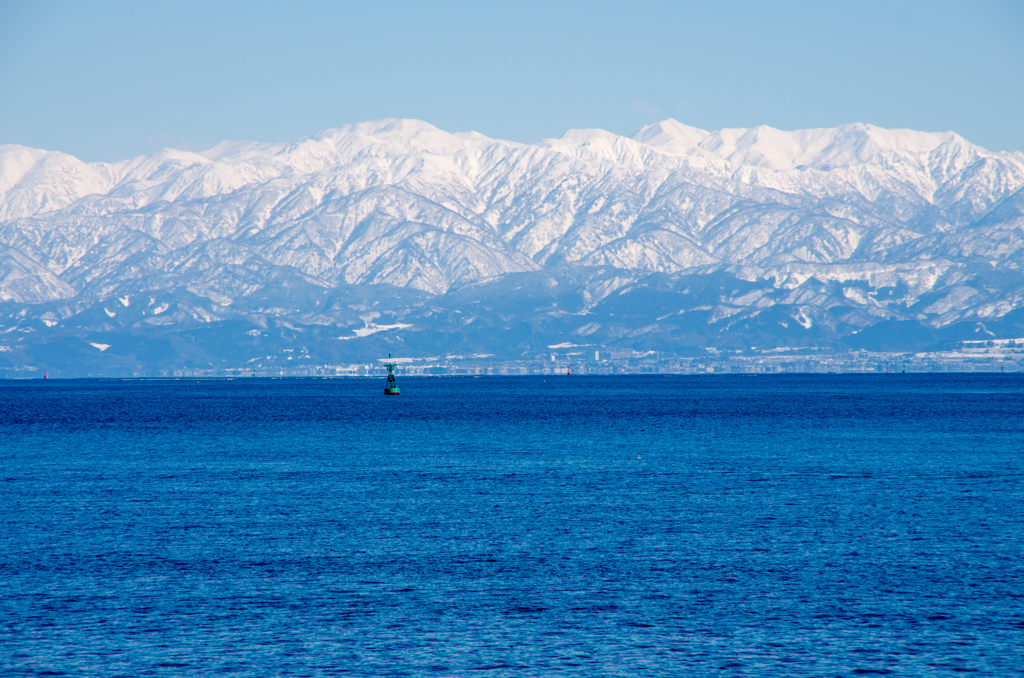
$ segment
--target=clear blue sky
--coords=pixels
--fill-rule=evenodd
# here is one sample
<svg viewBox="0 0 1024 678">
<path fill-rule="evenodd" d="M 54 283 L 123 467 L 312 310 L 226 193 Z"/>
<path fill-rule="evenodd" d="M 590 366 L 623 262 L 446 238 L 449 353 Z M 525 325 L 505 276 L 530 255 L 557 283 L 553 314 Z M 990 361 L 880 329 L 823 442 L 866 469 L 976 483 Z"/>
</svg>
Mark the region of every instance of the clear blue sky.
<svg viewBox="0 0 1024 678">
<path fill-rule="evenodd" d="M 579 127 L 598 127 L 623 135 L 668 116 L 705 129 L 767 125 L 783 129 L 832 126 L 852 122 L 935 131 L 952 130 L 991 150 L 1024 150 L 1024 0 L 801 2 L 440 2 L 81 2 L 0 0 L 0 142 L 64 151 L 90 161 L 123 159 L 168 146 L 201 150 L 225 138 L 284 142 L 348 123 L 390 117 L 417 117 L 448 131 L 475 130 L 493 137 L 532 142 Z"/>
</svg>

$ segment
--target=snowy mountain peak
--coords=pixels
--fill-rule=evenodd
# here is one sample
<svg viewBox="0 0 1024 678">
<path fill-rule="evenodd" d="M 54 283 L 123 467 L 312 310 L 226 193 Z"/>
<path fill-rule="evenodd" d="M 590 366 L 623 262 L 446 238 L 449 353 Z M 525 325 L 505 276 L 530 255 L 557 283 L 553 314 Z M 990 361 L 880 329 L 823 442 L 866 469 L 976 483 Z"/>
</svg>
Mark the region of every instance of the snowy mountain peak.
<svg viewBox="0 0 1024 678">
<path fill-rule="evenodd" d="M 331 145 L 337 149 L 340 157 L 346 157 L 356 148 L 400 149 L 404 152 L 417 152 L 442 155 L 454 153 L 469 147 L 492 142 L 488 138 L 477 133 L 452 134 L 423 121 L 412 119 L 386 119 L 378 121 L 348 125 L 341 128 L 326 131 L 309 138 L 309 141 Z M 298 142 L 298 146 L 306 142 Z"/>
<path fill-rule="evenodd" d="M 943 144 L 967 144 L 953 132 L 930 133 L 899 129 L 892 130 L 859 123 L 830 128 L 784 131 L 767 126 L 726 129 L 710 132 L 686 126 L 670 119 L 641 129 L 632 138 L 662 152 L 690 156 L 708 153 L 735 166 L 761 167 L 781 172 L 798 168 L 831 169 L 865 163 L 873 157 L 886 153 L 927 154 Z"/>
<path fill-rule="evenodd" d="M 682 124 L 672 118 L 643 127 L 630 138 L 634 140 L 652 147 L 664 153 L 689 154 L 709 135 L 707 131 Z"/>
<path fill-rule="evenodd" d="M 84 195 L 109 191 L 112 186 L 110 172 L 102 165 L 89 165 L 74 157 L 63 153 L 36 149 L 13 145 L 2 145 L 0 149 L 0 222 L 9 219 L 49 212 L 66 207 Z"/>
<path fill-rule="evenodd" d="M 273 144 L 248 141 L 223 141 L 213 147 L 198 154 L 209 160 L 232 163 L 244 162 L 268 158 L 278 153 L 284 148 L 286 144 Z"/>
<path fill-rule="evenodd" d="M 644 145 L 629 138 L 619 136 L 601 129 L 572 129 L 556 139 L 545 140 L 536 145 L 545 149 L 553 150 L 570 157 L 596 162 L 610 162 L 615 164 L 639 167 L 645 165 L 645 157 L 651 152 Z"/>
</svg>

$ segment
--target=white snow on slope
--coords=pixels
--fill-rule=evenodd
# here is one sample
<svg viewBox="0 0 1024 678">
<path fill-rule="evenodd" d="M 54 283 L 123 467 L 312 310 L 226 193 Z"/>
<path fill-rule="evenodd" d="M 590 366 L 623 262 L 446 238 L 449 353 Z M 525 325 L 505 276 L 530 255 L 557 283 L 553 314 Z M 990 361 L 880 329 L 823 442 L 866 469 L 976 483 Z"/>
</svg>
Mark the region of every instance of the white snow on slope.
<svg viewBox="0 0 1024 678">
<path fill-rule="evenodd" d="M 767 127 L 705 131 L 669 119 L 625 137 L 600 130 L 571 130 L 561 137 L 530 145 L 491 139 L 475 132 L 452 134 L 421 121 L 390 119 L 341 127 L 290 143 L 224 142 L 200 154 L 170 149 L 116 163 L 84 163 L 66 154 L 0 145 L 0 299 L 32 303 L 81 295 L 96 299 L 170 288 L 185 288 L 225 304 L 266 284 L 274 270 L 295 271 L 313 285 L 391 283 L 439 294 L 457 286 L 559 264 L 618 267 L 641 273 L 742 268 L 786 286 L 809 280 L 863 280 L 866 271 L 887 271 L 921 295 L 942 277 L 923 274 L 935 265 L 1020 272 L 1024 256 L 1024 221 L 1017 203 L 1024 203 L 1024 154 L 987 152 L 954 134 L 883 129 L 859 123 L 828 129 L 782 131 Z M 935 306 L 945 311 L 972 297 L 961 295 Z"/>
</svg>

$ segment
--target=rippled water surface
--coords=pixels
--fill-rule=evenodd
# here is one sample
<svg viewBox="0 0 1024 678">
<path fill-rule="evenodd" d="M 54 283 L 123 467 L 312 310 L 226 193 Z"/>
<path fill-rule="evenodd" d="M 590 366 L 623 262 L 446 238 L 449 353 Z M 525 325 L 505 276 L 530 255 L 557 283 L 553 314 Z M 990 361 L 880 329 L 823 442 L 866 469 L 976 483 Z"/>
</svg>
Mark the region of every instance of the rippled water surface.
<svg viewBox="0 0 1024 678">
<path fill-rule="evenodd" d="M 0 675 L 479 675 L 703 675 L 770 676 L 1018 674 L 1024 663 L 1024 378 L 1007 375 L 814 376 L 400 379 L 401 397 L 383 397 L 383 380 L 53 381 L 0 382 Z"/>
</svg>

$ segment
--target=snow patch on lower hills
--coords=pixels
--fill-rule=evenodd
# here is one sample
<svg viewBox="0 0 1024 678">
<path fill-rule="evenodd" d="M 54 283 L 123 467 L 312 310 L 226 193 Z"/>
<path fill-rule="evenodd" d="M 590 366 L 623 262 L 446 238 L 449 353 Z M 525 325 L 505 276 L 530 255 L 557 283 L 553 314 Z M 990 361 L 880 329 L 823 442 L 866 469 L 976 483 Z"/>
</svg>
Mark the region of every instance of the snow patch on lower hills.
<svg viewBox="0 0 1024 678">
<path fill-rule="evenodd" d="M 868 305 L 871 303 L 871 299 L 866 291 L 855 287 L 844 287 L 842 291 L 844 297 L 860 305 Z"/>
<path fill-rule="evenodd" d="M 365 337 L 379 332 L 411 328 L 412 324 L 401 323 L 397 323 L 389 325 L 378 325 L 370 323 L 364 327 L 352 330 L 354 336 L 341 336 L 336 338 L 339 340 L 348 340 Z"/>
<path fill-rule="evenodd" d="M 598 323 L 590 323 L 581 327 L 573 332 L 574 335 L 582 337 L 588 336 L 598 331 L 602 326 Z"/>
<path fill-rule="evenodd" d="M 708 319 L 709 323 L 716 323 L 721 320 L 728 318 L 743 311 L 742 308 L 719 304 L 714 309 L 714 311 Z"/>
<path fill-rule="evenodd" d="M 979 294 L 975 289 L 961 285 L 953 288 L 939 300 L 924 309 L 925 314 L 943 315 L 953 310 L 963 308 L 970 298 Z"/>
<path fill-rule="evenodd" d="M 806 329 L 810 329 L 812 327 L 813 323 L 812 319 L 806 315 L 802 310 L 798 315 L 794 315 L 793 318 L 802 326 Z"/>
<path fill-rule="evenodd" d="M 762 268 L 749 266 L 725 268 L 740 279 L 752 282 L 774 278 L 776 289 L 797 289 L 812 278 L 823 283 L 835 282 L 842 283 L 863 282 L 875 288 L 890 287 L 903 283 L 919 294 L 929 290 L 948 272 L 959 267 L 957 263 L 944 259 L 903 262 L 888 264 L 870 262 L 841 264 L 818 264 L 798 263 Z"/>
</svg>

